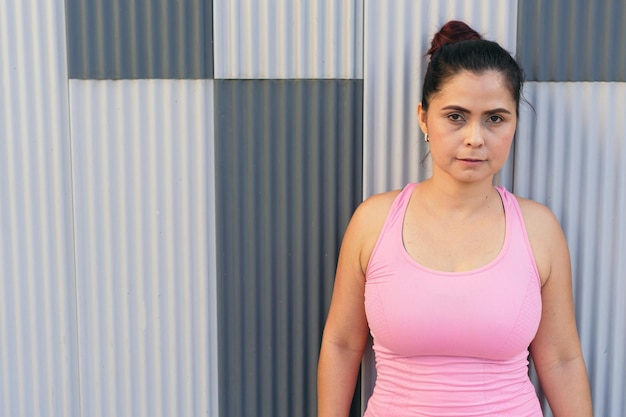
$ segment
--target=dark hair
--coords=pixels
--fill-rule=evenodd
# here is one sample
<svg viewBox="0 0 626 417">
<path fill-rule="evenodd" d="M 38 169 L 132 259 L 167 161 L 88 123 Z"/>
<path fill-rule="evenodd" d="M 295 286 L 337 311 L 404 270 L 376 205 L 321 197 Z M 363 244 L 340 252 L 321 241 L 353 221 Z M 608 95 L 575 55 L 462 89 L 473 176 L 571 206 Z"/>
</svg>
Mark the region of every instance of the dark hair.
<svg viewBox="0 0 626 417">
<path fill-rule="evenodd" d="M 431 56 L 424 79 L 421 104 L 424 110 L 428 110 L 429 101 L 432 96 L 441 90 L 442 86 L 448 79 L 464 70 L 479 74 L 492 69 L 502 74 L 516 104 L 516 110 L 519 114 L 519 106 L 524 78 L 523 70 L 513 57 L 497 43 L 483 39 L 481 35 L 462 21 L 449 21 L 434 36 L 427 54 Z"/>
</svg>

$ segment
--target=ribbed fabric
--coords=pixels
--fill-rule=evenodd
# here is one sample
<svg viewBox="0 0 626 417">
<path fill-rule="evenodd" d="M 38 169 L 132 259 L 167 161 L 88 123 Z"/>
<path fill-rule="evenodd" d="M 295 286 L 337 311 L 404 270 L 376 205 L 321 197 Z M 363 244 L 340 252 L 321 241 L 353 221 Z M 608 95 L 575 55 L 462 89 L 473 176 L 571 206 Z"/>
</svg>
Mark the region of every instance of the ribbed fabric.
<svg viewBox="0 0 626 417">
<path fill-rule="evenodd" d="M 528 347 L 537 332 L 541 314 L 541 285 L 518 203 L 515 197 L 503 188 L 497 188 L 502 200 L 506 218 L 505 239 L 500 252 L 494 260 L 479 268 L 462 272 L 443 272 L 430 269 L 416 262 L 407 252 L 402 242 L 402 227 L 408 203 L 417 184 L 408 184 L 396 198 L 371 256 L 366 275 L 365 308 L 374 344 L 377 374 L 376 385 L 364 417 L 385 417 L 400 416 L 439 417 L 486 416 L 535 417 L 542 416 L 538 400 L 528 376 Z"/>
</svg>

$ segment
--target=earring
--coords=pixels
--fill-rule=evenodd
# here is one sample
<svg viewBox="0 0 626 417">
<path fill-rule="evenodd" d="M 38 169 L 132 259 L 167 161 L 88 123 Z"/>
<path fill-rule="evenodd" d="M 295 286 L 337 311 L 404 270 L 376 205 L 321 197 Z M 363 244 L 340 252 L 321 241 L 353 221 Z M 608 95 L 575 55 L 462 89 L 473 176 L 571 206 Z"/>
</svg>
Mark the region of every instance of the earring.
<svg viewBox="0 0 626 417">
<path fill-rule="evenodd" d="M 424 138 L 425 142 L 429 142 L 429 137 L 428 133 L 426 133 Z"/>
</svg>

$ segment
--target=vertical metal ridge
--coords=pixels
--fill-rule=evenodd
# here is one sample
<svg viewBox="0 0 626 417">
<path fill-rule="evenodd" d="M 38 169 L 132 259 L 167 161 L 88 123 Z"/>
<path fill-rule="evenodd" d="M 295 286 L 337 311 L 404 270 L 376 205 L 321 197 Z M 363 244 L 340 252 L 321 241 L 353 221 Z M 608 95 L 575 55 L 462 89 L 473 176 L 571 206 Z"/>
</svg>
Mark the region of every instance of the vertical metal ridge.
<svg viewBox="0 0 626 417">
<path fill-rule="evenodd" d="M 343 79 L 362 78 L 362 5 L 360 1 L 353 0 L 337 2 L 331 0 L 294 2 L 282 0 L 267 0 L 259 1 L 238 0 L 215 3 L 215 76 L 220 79 L 245 78 L 256 78 Z"/>
<path fill-rule="evenodd" d="M 23 2 L 1 2 L 0 7 L 0 81 L 3 93 L 0 102 L 0 200 L 0 260 L 0 367 L 3 371 L 0 380 L 0 412 L 4 415 L 40 415 L 45 413 L 67 415 L 75 414 L 79 404 L 76 364 L 73 360 L 77 345 L 77 337 L 71 325 L 74 313 L 72 236 L 71 229 L 71 184 L 69 166 L 69 132 L 66 84 L 64 22 L 62 15 L 50 13 L 55 7 L 63 7 L 61 2 L 52 2 L 41 8 L 33 1 Z"/>
<path fill-rule="evenodd" d="M 330 296 L 339 241 L 350 214 L 360 199 L 360 189 L 352 185 L 360 182 L 361 82 L 353 80 L 217 80 L 216 84 L 217 244 L 221 249 L 218 260 L 220 371 L 220 414 L 227 416 L 311 415 L 315 412 L 315 373 L 321 328 Z M 339 178 L 342 172 L 349 178 Z"/>
<path fill-rule="evenodd" d="M 430 162 L 427 158 L 423 163 L 427 149 L 417 122 L 416 108 L 421 98 L 421 82 L 428 62 L 425 53 L 432 37 L 442 24 L 451 19 L 461 19 L 467 22 L 488 39 L 496 40 L 507 50 L 514 53 L 516 37 L 516 2 L 500 2 L 492 0 L 483 0 L 470 2 L 453 0 L 437 2 L 403 0 L 390 7 L 384 2 L 365 1 L 364 54 L 365 111 L 364 118 L 364 196 L 401 187 L 408 182 L 424 179 L 430 171 Z"/>
<path fill-rule="evenodd" d="M 626 83 L 533 83 L 527 83 L 528 96 L 536 111 L 526 109 L 520 118 L 515 170 L 515 192 L 546 204 L 554 211 L 561 223 L 570 246 L 576 311 L 582 345 L 587 363 L 594 401 L 594 413 L 598 415 L 618 416 L 623 414 L 624 404 L 618 389 L 626 384 L 626 368 L 615 365 L 626 363 L 626 349 L 623 333 L 626 320 L 626 308 L 622 302 L 626 289 L 623 272 L 626 268 L 626 262 L 622 256 L 626 237 L 626 223 L 622 215 L 626 210 L 626 171 L 622 163 L 626 155 L 626 147 L 623 140 L 626 133 L 626 123 L 620 113 L 626 104 Z M 552 415 L 544 401 L 547 416 Z"/>
<path fill-rule="evenodd" d="M 140 416 L 193 415 L 215 412 L 217 368 L 215 345 L 215 306 L 209 303 L 215 299 L 214 243 L 210 205 L 214 203 L 212 148 L 212 82 L 159 80 L 123 81 L 74 81 L 70 81 L 76 205 L 76 226 L 81 376 L 83 390 L 82 413 L 92 415 L 136 415 Z"/>
</svg>

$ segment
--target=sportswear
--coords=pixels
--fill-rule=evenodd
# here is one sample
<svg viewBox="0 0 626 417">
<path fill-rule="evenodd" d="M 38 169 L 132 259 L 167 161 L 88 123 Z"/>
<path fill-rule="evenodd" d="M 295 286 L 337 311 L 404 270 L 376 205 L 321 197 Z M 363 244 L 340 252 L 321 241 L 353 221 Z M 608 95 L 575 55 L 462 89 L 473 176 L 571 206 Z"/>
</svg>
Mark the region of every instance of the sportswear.
<svg viewBox="0 0 626 417">
<path fill-rule="evenodd" d="M 367 266 L 365 290 L 365 309 L 373 341 L 377 374 L 374 392 L 369 400 L 364 417 L 541 417 L 542 413 L 534 387 L 528 377 L 528 348 L 537 331 L 541 315 L 541 284 L 518 202 L 513 194 L 500 187 L 496 187 L 501 198 L 505 214 L 505 237 L 501 250 L 495 259 L 482 267 L 462 272 L 446 272 L 430 269 L 416 262 L 405 249 L 402 237 L 403 222 L 409 201 L 417 184 L 409 184 L 395 197 Z"/>
</svg>

